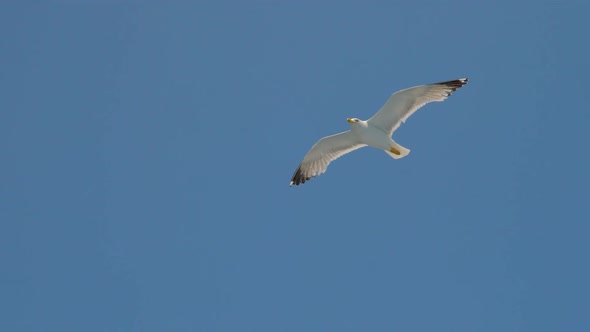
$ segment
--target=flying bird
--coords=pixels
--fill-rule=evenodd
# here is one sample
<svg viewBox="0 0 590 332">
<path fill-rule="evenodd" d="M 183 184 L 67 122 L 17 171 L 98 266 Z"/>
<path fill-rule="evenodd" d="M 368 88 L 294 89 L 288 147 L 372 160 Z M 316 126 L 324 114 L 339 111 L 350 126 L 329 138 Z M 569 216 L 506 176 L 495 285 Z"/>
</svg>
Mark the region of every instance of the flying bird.
<svg viewBox="0 0 590 332">
<path fill-rule="evenodd" d="M 322 138 L 310 149 L 294 173 L 289 186 L 302 184 L 312 178 L 324 173 L 331 162 L 343 155 L 363 147 L 368 146 L 383 150 L 394 159 L 402 158 L 408 155 L 410 150 L 396 143 L 391 137 L 394 131 L 416 111 L 427 103 L 444 101 L 453 92 L 467 83 L 468 77 L 455 80 L 412 87 L 393 93 L 381 109 L 372 117 L 365 121 L 355 118 L 347 118 L 351 130 Z"/>
</svg>

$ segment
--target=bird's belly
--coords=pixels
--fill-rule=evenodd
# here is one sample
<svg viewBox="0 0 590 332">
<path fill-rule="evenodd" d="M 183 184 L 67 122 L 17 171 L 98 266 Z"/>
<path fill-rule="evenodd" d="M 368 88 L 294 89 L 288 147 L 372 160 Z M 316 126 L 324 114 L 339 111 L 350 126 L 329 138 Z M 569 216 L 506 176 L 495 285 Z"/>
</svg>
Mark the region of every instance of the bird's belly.
<svg viewBox="0 0 590 332">
<path fill-rule="evenodd" d="M 389 150 L 391 146 L 390 143 L 391 138 L 386 134 L 377 129 L 370 129 L 368 128 L 359 132 L 360 139 L 366 144 L 369 146 L 385 150 Z"/>
</svg>

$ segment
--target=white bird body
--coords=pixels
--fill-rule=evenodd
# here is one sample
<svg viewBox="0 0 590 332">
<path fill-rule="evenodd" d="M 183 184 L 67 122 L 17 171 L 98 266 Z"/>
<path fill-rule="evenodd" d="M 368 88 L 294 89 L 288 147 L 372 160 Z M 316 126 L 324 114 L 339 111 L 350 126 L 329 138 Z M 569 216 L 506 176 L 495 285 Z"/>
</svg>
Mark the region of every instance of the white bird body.
<svg viewBox="0 0 590 332">
<path fill-rule="evenodd" d="M 360 120 L 357 122 L 351 122 L 350 124 L 352 133 L 358 137 L 361 142 L 369 146 L 380 149 L 389 149 L 390 144 L 393 140 L 384 132 L 380 130 L 374 130 L 374 127 L 369 127 L 367 121 Z"/>
<path fill-rule="evenodd" d="M 385 132 L 369 124 L 368 121 L 359 120 L 354 122 L 357 119 L 351 119 L 350 123 L 351 127 L 351 131 L 359 140 L 359 141 L 368 146 L 383 150 L 392 156 L 393 158 L 398 159 L 403 157 L 411 151 L 403 147 L 396 142 Z M 391 152 L 392 148 L 400 152 L 400 154 L 395 154 Z"/>
<path fill-rule="evenodd" d="M 463 78 L 455 80 L 413 87 L 399 91 L 391 95 L 383 107 L 372 117 L 365 121 L 354 118 L 347 118 L 352 130 L 321 138 L 308 152 L 292 177 L 290 185 L 298 185 L 312 178 L 325 172 L 330 162 L 345 154 L 365 146 L 369 146 L 383 150 L 393 158 L 398 159 L 407 156 L 410 150 L 396 143 L 391 137 L 394 131 L 417 110 L 429 102 L 444 101 L 452 92 L 466 84 L 469 79 Z"/>
</svg>

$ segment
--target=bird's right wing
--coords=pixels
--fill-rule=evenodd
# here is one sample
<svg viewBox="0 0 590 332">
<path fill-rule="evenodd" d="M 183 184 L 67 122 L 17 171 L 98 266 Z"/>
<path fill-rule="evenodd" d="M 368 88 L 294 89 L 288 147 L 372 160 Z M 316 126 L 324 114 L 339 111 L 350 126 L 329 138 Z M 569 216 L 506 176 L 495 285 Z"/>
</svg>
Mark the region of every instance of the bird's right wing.
<svg viewBox="0 0 590 332">
<path fill-rule="evenodd" d="M 428 103 L 438 101 L 444 101 L 453 92 L 467 83 L 468 78 L 463 78 L 455 80 L 431 84 L 423 85 L 401 90 L 391 95 L 384 105 L 373 117 L 368 120 L 369 124 L 382 130 L 390 136 L 398 128 L 400 124 L 404 122 L 417 110 Z"/>
<path fill-rule="evenodd" d="M 325 137 L 319 140 L 310 150 L 305 156 L 303 160 L 293 175 L 290 185 L 298 185 L 304 183 L 311 178 L 321 174 L 325 172 L 330 162 L 350 152 L 367 145 L 361 144 L 351 131 L 347 131 L 341 133 Z"/>
</svg>

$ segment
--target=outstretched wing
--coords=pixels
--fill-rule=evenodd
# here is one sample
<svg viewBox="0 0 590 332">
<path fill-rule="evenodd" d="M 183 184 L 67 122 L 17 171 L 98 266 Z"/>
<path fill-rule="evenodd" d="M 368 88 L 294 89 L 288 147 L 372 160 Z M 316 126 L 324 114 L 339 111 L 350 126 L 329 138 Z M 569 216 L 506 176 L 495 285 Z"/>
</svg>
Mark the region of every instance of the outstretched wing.
<svg viewBox="0 0 590 332">
<path fill-rule="evenodd" d="M 467 83 L 468 78 L 464 78 L 455 80 L 425 85 L 418 86 L 398 91 L 391 96 L 380 110 L 373 117 L 368 120 L 369 124 L 382 130 L 390 135 L 417 110 L 428 103 L 438 101 L 444 101 L 453 92 Z"/>
<path fill-rule="evenodd" d="M 330 162 L 350 152 L 367 145 L 361 144 L 357 138 L 353 135 L 351 131 L 348 131 L 325 137 L 319 140 L 310 150 L 305 156 L 303 160 L 295 172 L 291 180 L 290 185 L 298 185 L 304 183 L 311 178 L 321 174 L 325 172 Z"/>
</svg>

